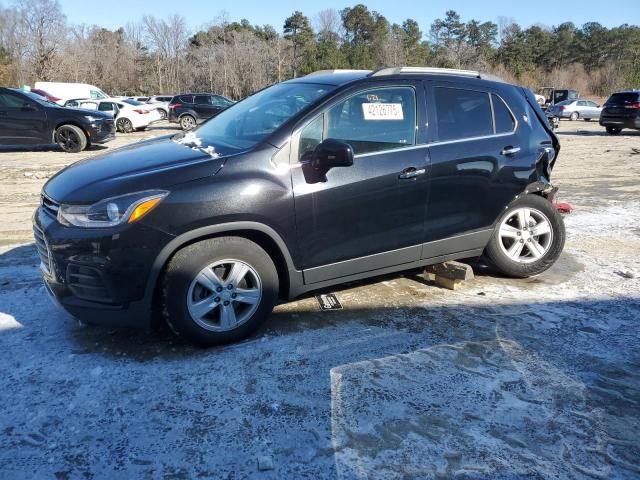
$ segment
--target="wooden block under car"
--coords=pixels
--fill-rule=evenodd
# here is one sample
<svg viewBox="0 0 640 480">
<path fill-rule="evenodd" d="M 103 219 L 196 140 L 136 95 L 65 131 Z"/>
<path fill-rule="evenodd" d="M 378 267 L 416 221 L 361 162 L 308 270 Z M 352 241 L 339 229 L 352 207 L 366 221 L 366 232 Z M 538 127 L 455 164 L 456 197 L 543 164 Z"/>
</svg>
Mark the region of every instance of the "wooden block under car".
<svg viewBox="0 0 640 480">
<path fill-rule="evenodd" d="M 432 265 L 425 267 L 425 277 L 429 279 L 433 279 L 438 286 L 452 290 L 456 290 L 461 285 L 463 281 L 475 279 L 472 267 L 469 265 L 454 261 L 446 262 Z"/>
</svg>

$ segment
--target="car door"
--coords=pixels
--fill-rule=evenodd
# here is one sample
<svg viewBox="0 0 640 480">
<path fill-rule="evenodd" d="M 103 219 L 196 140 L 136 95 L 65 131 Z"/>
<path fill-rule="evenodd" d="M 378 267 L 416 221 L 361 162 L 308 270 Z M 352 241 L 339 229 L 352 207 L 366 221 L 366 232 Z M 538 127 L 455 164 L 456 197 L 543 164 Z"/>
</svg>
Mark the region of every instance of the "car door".
<svg viewBox="0 0 640 480">
<path fill-rule="evenodd" d="M 587 107 L 590 113 L 590 118 L 597 119 L 600 117 L 601 108 L 595 102 L 591 101 L 586 101 Z"/>
<path fill-rule="evenodd" d="M 40 144 L 52 142 L 52 137 L 47 124 L 47 117 L 45 107 L 32 100 L 25 96 L 4 91 L 0 93 L 0 143 L 7 144 Z"/>
<path fill-rule="evenodd" d="M 418 260 L 424 235 L 424 223 L 428 192 L 429 154 L 417 125 L 425 125 L 424 109 L 418 107 L 424 104 L 424 91 L 420 82 L 397 82 L 393 84 L 377 82 L 366 88 L 361 87 L 344 93 L 320 114 L 300 128 L 294 136 L 292 153 L 295 163 L 292 174 L 298 245 L 302 255 L 305 283 L 314 283 Z M 309 169 L 313 150 L 322 141 L 329 139 L 340 140 L 350 145 L 354 153 L 353 166 L 330 169 L 322 181 L 315 180 Z"/>
<path fill-rule="evenodd" d="M 499 94 L 474 84 L 439 81 L 429 82 L 428 94 L 429 104 L 429 147 L 431 159 L 431 187 L 426 224 L 426 241 L 431 242 L 464 235 L 468 241 L 455 248 L 451 243 L 451 251 L 478 248 L 475 244 L 487 240 L 487 231 L 509 200 L 523 190 L 522 184 L 530 174 L 531 161 L 522 162 L 520 158 L 524 147 L 516 134 L 517 122 L 516 117 Z M 438 251 L 430 252 L 426 245 L 423 257 L 429 257 L 443 252 Z"/>
<path fill-rule="evenodd" d="M 211 95 L 195 95 L 195 110 L 197 114 L 200 119 L 208 119 L 214 116 L 221 110 L 213 105 L 212 104 L 211 99 Z"/>
</svg>

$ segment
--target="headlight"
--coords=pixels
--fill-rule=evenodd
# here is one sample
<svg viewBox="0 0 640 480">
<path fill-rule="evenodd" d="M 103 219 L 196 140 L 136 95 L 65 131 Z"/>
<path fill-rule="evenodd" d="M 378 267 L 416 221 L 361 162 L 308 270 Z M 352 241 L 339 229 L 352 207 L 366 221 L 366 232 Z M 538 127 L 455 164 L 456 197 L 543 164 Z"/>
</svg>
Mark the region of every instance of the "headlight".
<svg viewBox="0 0 640 480">
<path fill-rule="evenodd" d="M 123 195 L 102 200 L 92 205 L 60 205 L 58 212 L 58 221 L 63 224 L 88 228 L 112 227 L 126 222 L 133 223 L 149 213 L 170 192 L 159 190 L 152 190 Z"/>
</svg>

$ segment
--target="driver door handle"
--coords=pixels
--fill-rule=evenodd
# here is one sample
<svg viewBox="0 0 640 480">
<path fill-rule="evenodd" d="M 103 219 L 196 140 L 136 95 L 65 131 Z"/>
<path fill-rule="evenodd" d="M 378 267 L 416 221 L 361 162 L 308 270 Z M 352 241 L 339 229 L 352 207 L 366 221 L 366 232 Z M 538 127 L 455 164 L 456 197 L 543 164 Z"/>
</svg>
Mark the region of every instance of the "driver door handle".
<svg viewBox="0 0 640 480">
<path fill-rule="evenodd" d="M 399 178 L 402 179 L 411 179 L 417 177 L 426 173 L 426 169 L 425 168 L 417 169 L 414 167 L 410 167 L 405 169 L 399 174 Z"/>
<path fill-rule="evenodd" d="M 506 156 L 511 156 L 519 152 L 521 149 L 520 147 L 516 147 L 508 146 L 509 147 L 505 147 L 501 152 L 501 155 Z"/>
</svg>

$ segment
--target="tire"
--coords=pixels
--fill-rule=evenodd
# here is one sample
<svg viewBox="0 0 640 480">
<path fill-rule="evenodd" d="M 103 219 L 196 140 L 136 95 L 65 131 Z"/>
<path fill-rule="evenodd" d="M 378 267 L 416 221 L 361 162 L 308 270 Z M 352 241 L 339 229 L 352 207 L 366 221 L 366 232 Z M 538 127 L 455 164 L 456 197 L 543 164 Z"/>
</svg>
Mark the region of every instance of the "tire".
<svg viewBox="0 0 640 480">
<path fill-rule="evenodd" d="M 133 126 L 131 121 L 127 118 L 119 118 L 116 122 L 116 127 L 119 132 L 126 133 L 131 133 L 133 130 Z"/>
<path fill-rule="evenodd" d="M 240 237 L 217 237 L 192 244 L 177 252 L 168 264 L 163 280 L 163 310 L 166 321 L 174 332 L 201 346 L 213 346 L 237 341 L 245 338 L 257 330 L 268 317 L 277 301 L 279 286 L 277 270 L 271 257 L 256 243 Z M 239 283 L 231 277 L 244 271 Z M 234 300 L 244 296 L 246 301 Z"/>
<path fill-rule="evenodd" d="M 62 125 L 56 129 L 55 136 L 55 141 L 62 150 L 68 153 L 76 153 L 80 152 L 86 148 L 88 144 L 87 136 L 82 130 L 82 129 L 74 125 L 65 124 L 67 125 Z"/>
<path fill-rule="evenodd" d="M 156 109 L 160 115 L 160 120 L 166 120 L 167 118 L 167 112 L 164 110 L 160 108 L 159 108 L 157 109 Z"/>
<path fill-rule="evenodd" d="M 617 135 L 621 133 L 622 129 L 617 127 L 606 127 L 606 129 L 607 133 L 613 135 Z"/>
<path fill-rule="evenodd" d="M 486 254 L 498 271 L 507 276 L 517 278 L 525 278 L 540 274 L 553 265 L 560 255 L 563 249 L 566 235 L 563 219 L 552 204 L 544 198 L 533 194 L 524 196 L 512 203 L 497 223 L 494 233 L 486 249 Z M 548 227 L 548 233 L 532 235 L 536 226 L 536 231 L 544 232 Z M 524 219 L 529 219 L 523 227 L 520 222 Z"/>
<path fill-rule="evenodd" d="M 572 112 L 569 118 L 571 122 L 572 121 L 575 121 L 579 119 L 579 117 L 580 117 L 578 112 Z"/>
<path fill-rule="evenodd" d="M 191 130 L 196 127 L 196 119 L 191 115 L 183 115 L 180 119 L 180 125 L 182 129 L 183 130 L 187 131 Z"/>
</svg>

